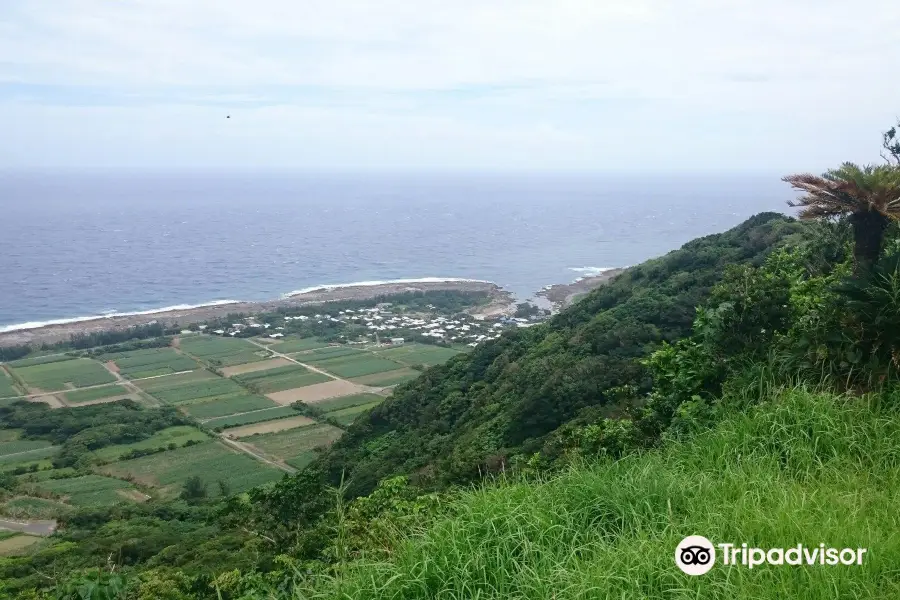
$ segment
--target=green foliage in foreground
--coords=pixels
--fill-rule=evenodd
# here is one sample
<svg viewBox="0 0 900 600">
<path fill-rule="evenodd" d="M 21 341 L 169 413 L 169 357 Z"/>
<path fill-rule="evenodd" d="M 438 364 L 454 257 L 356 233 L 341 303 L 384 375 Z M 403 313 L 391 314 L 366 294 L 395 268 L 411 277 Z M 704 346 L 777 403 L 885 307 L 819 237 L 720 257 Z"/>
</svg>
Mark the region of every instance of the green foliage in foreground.
<svg viewBox="0 0 900 600">
<path fill-rule="evenodd" d="M 293 594 L 273 594 L 273 598 L 448 598 L 590 599 L 697 598 L 900 598 L 900 538 L 895 534 L 900 528 L 900 416 L 896 402 L 882 397 L 847 398 L 795 389 L 777 394 L 759 407 L 733 414 L 713 430 L 655 452 L 580 465 L 544 481 L 499 483 L 449 497 L 442 516 L 425 525 L 411 527 L 383 560 L 378 555 L 345 563 L 330 576 L 302 583 Z M 767 548 L 817 544 L 869 549 L 863 566 L 729 567 L 718 565 L 704 577 L 689 577 L 677 569 L 672 558 L 678 541 L 696 533 L 718 542 L 731 542 Z M 334 529 L 337 548 L 345 531 L 339 523 Z"/>
</svg>

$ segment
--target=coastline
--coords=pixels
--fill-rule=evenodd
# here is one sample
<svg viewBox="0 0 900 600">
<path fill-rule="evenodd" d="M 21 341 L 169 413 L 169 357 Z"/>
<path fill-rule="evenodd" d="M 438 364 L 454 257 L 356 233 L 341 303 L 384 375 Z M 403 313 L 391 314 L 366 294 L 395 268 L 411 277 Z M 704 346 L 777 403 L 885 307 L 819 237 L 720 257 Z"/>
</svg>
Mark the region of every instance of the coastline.
<svg viewBox="0 0 900 600">
<path fill-rule="evenodd" d="M 543 298 L 551 303 L 553 307 L 553 312 L 557 312 L 573 303 L 577 297 L 587 293 L 611 280 L 626 270 L 627 266 L 620 268 L 595 269 L 601 271 L 595 275 L 581 277 L 568 284 L 559 284 L 547 286 L 536 294 L 537 297 Z"/>
<path fill-rule="evenodd" d="M 453 278 L 422 278 L 326 285 L 322 285 L 295 291 L 275 300 L 251 302 L 227 300 L 192 306 L 165 307 L 157 310 L 61 319 L 45 324 L 22 324 L 15 329 L 0 332 L 0 347 L 27 344 L 55 343 L 68 340 L 72 335 L 123 329 L 155 322 L 168 326 L 189 324 L 227 316 L 234 313 L 254 314 L 273 311 L 281 308 L 320 304 L 343 300 L 365 300 L 384 295 L 396 294 L 411 291 L 429 291 L 448 290 L 470 292 L 488 292 L 491 296 L 491 305 L 512 304 L 512 294 L 494 283 L 485 281 Z"/>
</svg>

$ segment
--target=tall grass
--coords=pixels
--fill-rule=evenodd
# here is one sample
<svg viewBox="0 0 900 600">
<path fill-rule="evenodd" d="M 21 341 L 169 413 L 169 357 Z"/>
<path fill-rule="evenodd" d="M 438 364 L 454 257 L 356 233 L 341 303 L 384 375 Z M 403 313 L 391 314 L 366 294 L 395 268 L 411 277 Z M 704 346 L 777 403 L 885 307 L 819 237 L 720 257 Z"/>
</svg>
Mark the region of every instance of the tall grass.
<svg viewBox="0 0 900 600">
<path fill-rule="evenodd" d="M 292 593 L 298 598 L 477 599 L 673 599 L 900 598 L 900 417 L 896 407 L 875 397 L 851 398 L 815 393 L 797 388 L 780 392 L 768 402 L 726 419 L 716 428 L 649 454 L 580 465 L 542 482 L 489 484 L 454 498 L 450 515 L 405 538 L 389 562 L 356 561 L 345 566 L 337 577 L 306 582 Z M 764 566 L 753 569 L 716 565 L 710 573 L 695 578 L 684 574 L 674 565 L 674 548 L 683 537 L 694 534 L 704 535 L 715 543 L 730 542 L 766 548 L 798 545 L 869 548 L 863 566 Z"/>
</svg>

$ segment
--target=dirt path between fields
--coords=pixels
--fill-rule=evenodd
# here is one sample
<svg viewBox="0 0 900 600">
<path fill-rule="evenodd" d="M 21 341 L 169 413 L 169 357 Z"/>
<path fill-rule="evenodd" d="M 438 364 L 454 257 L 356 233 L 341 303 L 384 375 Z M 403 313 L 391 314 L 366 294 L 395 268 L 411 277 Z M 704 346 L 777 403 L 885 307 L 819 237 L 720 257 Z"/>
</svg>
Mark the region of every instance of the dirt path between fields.
<svg viewBox="0 0 900 600">
<path fill-rule="evenodd" d="M 263 455 L 247 444 L 231 439 L 221 434 L 216 435 L 226 444 L 236 450 L 244 453 L 259 461 L 279 469 L 289 474 L 294 474 L 298 471 L 281 461 L 273 460 Z"/>
</svg>

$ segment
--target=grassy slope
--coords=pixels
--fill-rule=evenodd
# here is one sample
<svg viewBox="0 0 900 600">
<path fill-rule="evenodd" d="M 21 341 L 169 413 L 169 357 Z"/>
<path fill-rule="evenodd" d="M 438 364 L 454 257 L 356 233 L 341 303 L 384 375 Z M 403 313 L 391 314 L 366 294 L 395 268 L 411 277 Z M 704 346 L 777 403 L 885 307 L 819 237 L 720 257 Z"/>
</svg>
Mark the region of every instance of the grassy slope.
<svg viewBox="0 0 900 600">
<path fill-rule="evenodd" d="M 309 597 L 348 598 L 517 598 L 524 599 L 761 598 L 900 598 L 900 537 L 895 535 L 900 525 L 900 418 L 896 407 L 874 407 L 857 398 L 852 400 L 792 390 L 765 405 L 724 421 L 714 430 L 651 454 L 581 466 L 541 484 L 517 483 L 486 486 L 453 499 L 451 514 L 404 541 L 389 563 L 352 563 L 338 592 L 330 582 Z M 864 566 L 734 567 L 717 566 L 702 578 L 685 576 L 674 566 L 674 548 L 684 536 L 702 534 L 716 543 L 728 541 L 765 548 L 825 543 L 837 547 L 868 547 Z"/>
<path fill-rule="evenodd" d="M 728 264 L 744 262 L 759 263 L 780 242 L 801 230 L 801 225 L 773 213 L 760 214 L 728 232 L 694 240 L 681 249 L 636 267 L 555 317 L 548 325 L 512 332 L 428 372 L 395 390 L 392 397 L 356 423 L 319 463 L 333 484 L 349 473 L 351 494 L 367 494 L 383 477 L 429 470 L 437 473 L 438 484 L 476 479 L 491 456 L 538 451 L 545 436 L 578 416 L 586 408 L 604 406 L 608 389 L 628 383 L 646 387 L 648 381 L 638 361 L 661 341 L 688 336 L 695 313 Z"/>
</svg>

